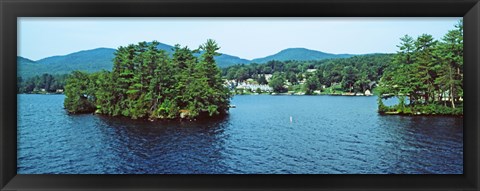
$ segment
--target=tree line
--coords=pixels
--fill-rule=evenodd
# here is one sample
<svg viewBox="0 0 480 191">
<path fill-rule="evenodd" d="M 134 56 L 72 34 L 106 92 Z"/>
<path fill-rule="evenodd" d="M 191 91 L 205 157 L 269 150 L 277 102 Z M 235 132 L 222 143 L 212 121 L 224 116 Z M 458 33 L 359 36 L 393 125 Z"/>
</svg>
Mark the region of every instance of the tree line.
<svg viewBox="0 0 480 191">
<path fill-rule="evenodd" d="M 340 91 L 355 93 L 359 92 L 364 93 L 367 89 L 371 91 L 373 87 L 380 79 L 384 71 L 390 63 L 394 54 L 371 54 L 369 55 L 361 55 L 348 58 L 343 58 L 329 59 L 317 61 L 270 61 L 264 64 L 235 65 L 222 69 L 223 78 L 237 82 L 241 82 L 250 78 L 255 80 L 259 84 L 267 84 L 271 86 L 276 93 L 282 93 L 288 91 L 287 82 L 291 86 L 298 86 L 303 81 L 301 88 L 308 94 L 312 93 L 316 90 L 321 90 L 325 87 L 328 88 L 334 86 L 338 86 Z M 265 79 L 265 74 L 271 74 L 272 76 L 269 82 Z"/>
<path fill-rule="evenodd" d="M 21 77 L 17 77 L 17 93 L 53 93 L 57 91 L 58 90 L 63 90 L 65 85 L 68 74 L 56 75 L 49 74 L 45 74 L 39 75 L 25 79 Z"/>
<path fill-rule="evenodd" d="M 228 112 L 231 95 L 228 89 L 223 82 L 220 71 L 215 62 L 214 57 L 218 55 L 219 47 L 215 41 L 210 39 L 194 51 L 176 44 L 171 57 L 166 51 L 157 49 L 158 42 L 149 43 L 143 42 L 116 49 L 112 72 L 104 71 L 89 74 L 77 71 L 73 72 L 67 80 L 65 91 L 66 96 L 64 105 L 68 112 L 73 113 L 94 112 L 114 116 L 125 116 L 135 119 L 139 118 L 158 119 L 170 119 L 181 118 L 194 119 L 202 117 L 223 114 Z M 202 53 L 198 58 L 193 54 L 201 51 Z"/>
<path fill-rule="evenodd" d="M 408 114 L 431 114 L 435 113 L 442 114 L 463 114 L 462 103 L 463 105 L 463 22 L 460 20 L 453 30 L 451 30 L 440 40 L 435 40 L 430 34 L 422 34 L 415 39 L 409 35 L 405 35 L 398 46 L 399 50 L 395 56 L 391 64 L 381 79 L 378 90 L 379 95 L 379 112 L 394 112 Z M 399 97 L 400 103 L 393 107 L 388 107 L 383 104 L 383 99 L 387 99 L 391 97 Z"/>
</svg>

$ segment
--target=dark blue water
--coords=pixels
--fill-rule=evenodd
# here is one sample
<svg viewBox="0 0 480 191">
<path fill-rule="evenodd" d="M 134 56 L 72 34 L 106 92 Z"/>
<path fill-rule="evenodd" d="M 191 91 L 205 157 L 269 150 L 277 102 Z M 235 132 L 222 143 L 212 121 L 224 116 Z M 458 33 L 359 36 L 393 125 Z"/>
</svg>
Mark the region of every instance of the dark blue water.
<svg viewBox="0 0 480 191">
<path fill-rule="evenodd" d="M 389 173 L 410 174 L 463 174 L 463 119 L 454 117 L 421 117 L 385 116 L 377 115 L 376 97 L 308 96 L 235 96 L 232 102 L 238 108 L 231 108 L 229 116 L 213 120 L 190 122 L 160 122 L 138 121 L 87 114 L 81 115 L 68 115 L 63 109 L 63 95 L 18 95 L 18 174 L 165 174 L 189 174 L 193 173 L 208 174 L 249 174 L 253 173 L 270 174 L 381 174 Z"/>
</svg>

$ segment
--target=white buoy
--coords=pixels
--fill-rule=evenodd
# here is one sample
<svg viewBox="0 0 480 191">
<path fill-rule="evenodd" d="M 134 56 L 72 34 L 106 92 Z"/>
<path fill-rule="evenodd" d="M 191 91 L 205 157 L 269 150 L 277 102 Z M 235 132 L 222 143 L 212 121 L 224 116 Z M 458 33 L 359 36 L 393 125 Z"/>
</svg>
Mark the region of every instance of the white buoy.
<svg viewBox="0 0 480 191">
<path fill-rule="evenodd" d="M 290 117 L 290 121 L 292 124 L 293 120 L 292 116 L 290 116 Z"/>
</svg>

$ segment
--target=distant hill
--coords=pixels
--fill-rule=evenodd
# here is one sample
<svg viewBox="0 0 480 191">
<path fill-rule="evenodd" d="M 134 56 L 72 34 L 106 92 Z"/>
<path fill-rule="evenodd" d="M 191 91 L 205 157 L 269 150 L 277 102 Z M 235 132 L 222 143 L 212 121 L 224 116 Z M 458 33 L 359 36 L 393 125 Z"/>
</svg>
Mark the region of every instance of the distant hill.
<svg viewBox="0 0 480 191">
<path fill-rule="evenodd" d="M 94 72 L 102 70 L 111 70 L 113 65 L 113 61 L 115 49 L 109 48 L 96 48 L 98 49 L 85 50 L 61 56 L 54 56 L 45 58 L 37 61 L 33 61 L 26 58 L 20 57 L 17 58 L 18 68 L 18 75 L 22 77 L 26 78 L 45 73 L 56 74 L 62 74 L 69 73 L 75 70 L 79 70 L 89 72 Z M 303 48 L 290 48 L 281 51 L 278 53 L 267 57 L 250 60 L 240 58 L 236 56 L 225 54 L 220 55 L 215 58 L 218 66 L 222 68 L 238 64 L 261 63 L 265 63 L 271 60 L 278 60 L 282 61 L 289 60 L 297 60 L 301 61 L 330 59 L 335 58 L 346 58 L 354 56 L 349 54 L 331 54 Z M 164 50 L 171 54 L 173 53 L 172 46 L 166 44 L 160 43 L 158 49 Z"/>
<path fill-rule="evenodd" d="M 20 57 L 18 55 L 17 60 L 17 75 L 20 76 L 24 77 L 28 77 L 32 76 L 37 75 L 37 71 L 42 68 L 41 65 L 40 65 L 34 61 L 31 60 L 26 58 Z"/>
<path fill-rule="evenodd" d="M 158 46 L 157 44 L 157 49 L 162 50 L 164 50 L 170 54 L 174 53 L 173 52 L 173 46 L 161 43 L 160 42 Z"/>
<path fill-rule="evenodd" d="M 220 68 L 222 68 L 238 64 L 248 64 L 250 61 L 246 59 L 238 58 L 240 57 L 233 56 L 226 54 L 222 54 L 219 56 L 215 57 L 215 60 L 217 64 Z"/>
<path fill-rule="evenodd" d="M 17 57 L 18 71 L 18 75 L 24 78 L 26 78 L 45 73 L 54 74 L 61 74 L 70 73 L 71 71 L 78 70 L 89 72 L 93 72 L 103 70 L 111 70 L 112 66 L 112 60 L 114 56 L 115 49 L 107 48 L 97 48 L 97 49 L 81 51 L 61 56 L 55 56 L 49 57 L 35 61 L 30 60 L 22 57 Z"/>
<path fill-rule="evenodd" d="M 36 61 L 39 64 L 45 66 L 46 72 L 50 71 L 55 74 L 68 73 L 75 70 L 79 70 L 89 72 L 93 72 L 103 70 L 111 70 L 113 65 L 112 66 L 112 61 L 114 57 L 114 52 L 117 50 L 110 48 L 96 48 L 98 49 L 87 50 L 81 51 L 66 55 L 62 56 L 57 56 L 49 57 Z"/>
<path fill-rule="evenodd" d="M 222 53 L 220 56 L 215 57 L 215 60 L 218 66 L 222 68 L 237 64 L 241 64 L 243 63 L 245 64 L 251 62 L 248 60 L 244 59 L 234 56 Z M 169 53 L 172 54 L 173 52 L 173 46 L 161 43 L 156 47 L 159 49 L 164 50 Z M 195 56 L 199 56 L 201 53 L 200 51 L 200 54 L 195 54 Z"/>
<path fill-rule="evenodd" d="M 114 53 L 117 49 L 107 48 L 96 48 L 98 49 L 86 50 L 73 53 L 67 55 L 47 57 L 36 61 L 21 57 L 17 57 L 18 69 L 18 75 L 26 78 L 45 73 L 56 74 L 61 74 L 70 73 L 71 71 L 78 70 L 89 72 L 94 72 L 102 70 L 112 70 Z M 226 54 L 219 55 L 215 59 L 219 67 L 226 67 L 237 64 L 250 62 L 248 60 Z M 171 54 L 173 53 L 172 46 L 161 43 L 156 47 Z"/>
<path fill-rule="evenodd" d="M 21 65 L 24 65 L 35 64 L 35 61 L 25 58 L 18 56 L 17 59 L 17 63 Z"/>
<path fill-rule="evenodd" d="M 262 58 L 253 59 L 252 62 L 255 63 L 265 63 L 272 60 L 277 60 L 281 61 L 292 60 L 304 61 L 315 60 L 319 60 L 335 58 L 346 58 L 354 56 L 355 55 L 345 54 L 335 54 L 325 53 L 320 51 L 312 50 L 304 48 L 289 48 L 281 51 L 273 55 L 272 55 Z"/>
</svg>

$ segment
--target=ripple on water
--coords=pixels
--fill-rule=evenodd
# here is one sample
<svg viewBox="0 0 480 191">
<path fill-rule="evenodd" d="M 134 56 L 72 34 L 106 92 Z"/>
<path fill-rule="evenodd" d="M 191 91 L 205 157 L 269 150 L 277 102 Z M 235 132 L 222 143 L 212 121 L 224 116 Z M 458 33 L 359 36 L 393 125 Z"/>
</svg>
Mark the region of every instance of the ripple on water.
<svg viewBox="0 0 480 191">
<path fill-rule="evenodd" d="M 249 174 L 253 173 L 268 174 L 384 174 L 388 173 L 429 174 L 463 174 L 463 122 L 462 118 L 446 117 L 421 117 L 381 116 L 376 113 L 376 97 L 306 96 L 236 96 L 231 102 L 238 107 L 231 109 L 229 117 L 208 121 L 186 122 L 162 122 L 134 121 L 129 119 L 105 117 L 94 115 L 68 115 L 62 110 L 64 95 L 18 95 L 18 170 L 19 174 L 186 174 L 194 173 L 203 174 Z"/>
</svg>

